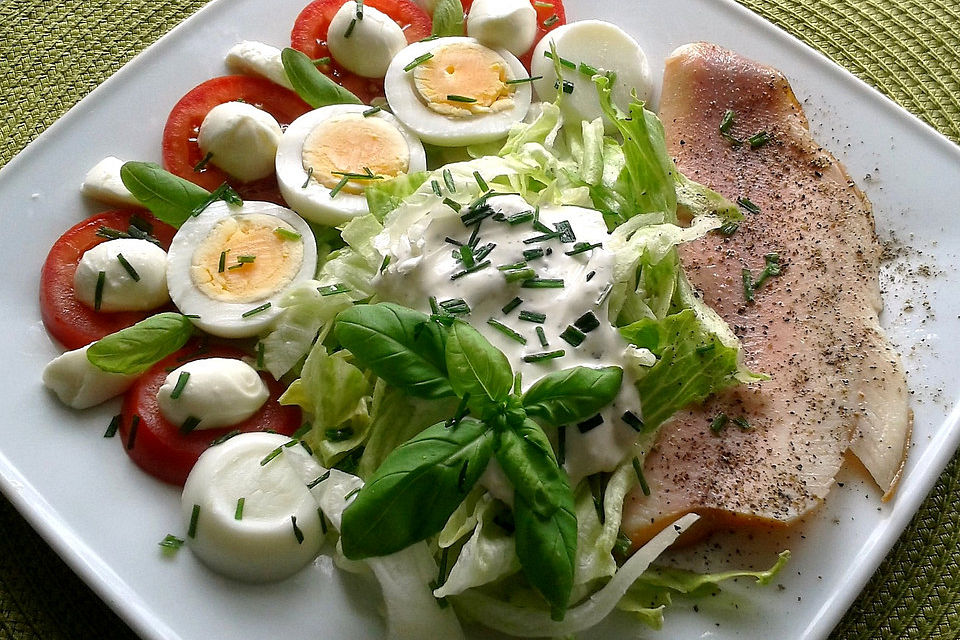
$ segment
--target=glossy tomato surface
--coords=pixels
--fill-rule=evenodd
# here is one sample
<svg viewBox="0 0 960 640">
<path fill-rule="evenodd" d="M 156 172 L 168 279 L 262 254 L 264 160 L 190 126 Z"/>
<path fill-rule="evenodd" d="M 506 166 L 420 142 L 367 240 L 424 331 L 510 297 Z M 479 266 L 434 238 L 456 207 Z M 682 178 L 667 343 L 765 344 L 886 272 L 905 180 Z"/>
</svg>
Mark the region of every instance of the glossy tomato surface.
<svg viewBox="0 0 960 640">
<path fill-rule="evenodd" d="M 123 209 L 99 213 L 77 224 L 62 235 L 51 248 L 42 269 L 39 296 L 42 320 L 48 332 L 67 349 L 77 349 L 116 331 L 132 325 L 155 313 L 157 310 L 109 312 L 96 311 L 77 299 L 74 289 L 74 276 L 81 258 L 86 251 L 109 239 L 97 234 L 103 228 L 123 232 L 129 229 L 132 220 L 145 229 L 149 228 L 162 247 L 167 251 L 176 229 L 157 220 L 146 211 L 138 209 Z"/>
<path fill-rule="evenodd" d="M 337 11 L 349 0 L 316 0 L 306 6 L 297 17 L 291 33 L 291 47 L 301 51 L 314 60 L 330 57 L 327 41 L 329 25 Z M 431 35 L 433 21 L 426 12 L 410 0 L 365 0 L 364 5 L 379 10 L 391 18 L 403 29 L 408 43 L 416 42 Z M 318 69 L 352 92 L 365 104 L 369 104 L 373 99 L 384 95 L 382 79 L 365 78 L 352 73 L 332 59 L 328 64 L 319 64 Z"/>
<path fill-rule="evenodd" d="M 286 388 L 264 372 L 259 373 L 270 391 L 270 396 L 262 407 L 251 417 L 237 425 L 214 429 L 198 429 L 188 433 L 181 433 L 180 426 L 170 422 L 162 415 L 157 400 L 157 393 L 169 372 L 187 362 L 203 358 L 242 358 L 248 354 L 232 347 L 220 345 L 204 348 L 194 343 L 160 361 L 140 377 L 125 394 L 118 433 L 122 446 L 134 462 L 144 470 L 164 482 L 182 486 L 200 455 L 216 440 L 235 430 L 242 432 L 271 430 L 286 435 L 292 435 L 301 425 L 301 410 L 295 406 L 281 406 L 277 400 Z"/>
<path fill-rule="evenodd" d="M 203 164 L 204 156 L 197 142 L 199 129 L 205 117 L 214 106 L 233 101 L 243 101 L 262 109 L 274 116 L 282 127 L 312 109 L 297 94 L 264 78 L 237 75 L 214 78 L 198 85 L 179 100 L 170 112 L 163 132 L 162 149 L 164 166 L 168 171 L 212 191 L 227 181 L 244 199 L 269 201 L 283 204 L 274 174 L 253 182 L 240 182 L 209 162 Z"/>
</svg>

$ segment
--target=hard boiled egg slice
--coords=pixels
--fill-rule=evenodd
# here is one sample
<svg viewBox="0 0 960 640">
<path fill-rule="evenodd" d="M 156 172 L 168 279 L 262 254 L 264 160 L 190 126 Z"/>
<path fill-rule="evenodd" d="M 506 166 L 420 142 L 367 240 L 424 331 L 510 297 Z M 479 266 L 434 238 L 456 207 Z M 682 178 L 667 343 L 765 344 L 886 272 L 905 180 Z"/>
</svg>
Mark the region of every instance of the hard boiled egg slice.
<svg viewBox="0 0 960 640">
<path fill-rule="evenodd" d="M 603 72 L 610 71 L 615 74 L 612 89 L 612 101 L 623 110 L 631 101 L 631 92 L 635 91 L 642 102 L 648 100 L 652 92 L 652 80 L 645 54 L 635 39 L 614 24 L 598 20 L 582 20 L 558 27 L 543 37 L 534 50 L 531 64 L 533 76 L 543 76 L 533 83 L 540 100 L 555 101 L 559 90 L 554 60 L 548 57 L 552 44 L 561 60 L 562 80 L 567 83 L 560 105 L 566 121 L 592 121 L 602 115 L 595 85 L 591 79 L 593 71 Z M 604 123 L 608 130 L 614 125 L 604 117 Z"/>
<path fill-rule="evenodd" d="M 426 156 L 420 140 L 391 114 L 362 105 L 337 104 L 325 106 L 305 114 L 290 124 L 284 134 L 277 151 L 276 170 L 281 193 L 288 204 L 301 215 L 310 220 L 329 225 L 337 225 L 368 212 L 364 188 L 371 183 L 426 169 Z"/>
<path fill-rule="evenodd" d="M 531 91 L 524 66 L 507 50 L 486 48 L 473 38 L 461 37 L 448 37 L 409 45 L 394 57 L 385 77 L 385 95 L 395 115 L 425 142 L 441 146 L 456 146 L 493 141 L 505 137 L 513 125 L 523 119 L 530 106 Z"/>
<path fill-rule="evenodd" d="M 315 239 L 308 224 L 291 210 L 272 203 L 249 201 L 238 207 L 219 201 L 213 203 L 197 216 L 189 218 L 177 232 L 168 251 L 167 280 L 170 297 L 183 314 L 190 316 L 196 326 L 213 335 L 230 338 L 249 337 L 259 334 L 270 325 L 279 312 L 276 301 L 296 283 L 314 277 L 317 255 Z"/>
</svg>

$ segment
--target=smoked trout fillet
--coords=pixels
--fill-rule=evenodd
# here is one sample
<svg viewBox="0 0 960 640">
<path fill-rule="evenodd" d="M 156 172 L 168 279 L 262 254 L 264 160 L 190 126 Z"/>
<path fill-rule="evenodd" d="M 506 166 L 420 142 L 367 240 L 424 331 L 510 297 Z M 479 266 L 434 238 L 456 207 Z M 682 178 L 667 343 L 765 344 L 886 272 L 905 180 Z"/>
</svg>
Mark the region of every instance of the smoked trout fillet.
<svg viewBox="0 0 960 640">
<path fill-rule="evenodd" d="M 829 492 L 848 448 L 860 459 L 888 498 L 901 473 L 912 422 L 905 376 L 898 356 L 877 322 L 882 306 L 878 278 L 881 251 L 869 202 L 836 159 L 813 140 L 803 111 L 784 75 L 715 45 L 699 43 L 680 47 L 666 61 L 660 115 L 666 130 L 667 146 L 681 172 L 740 203 L 746 215 L 732 234 L 712 233 L 680 250 L 689 281 L 742 339 L 745 365 L 752 371 L 770 376 L 770 380 L 730 390 L 681 412 L 663 426 L 644 466 L 651 495 L 634 490 L 625 501 L 623 529 L 637 544 L 687 512 L 702 514 L 707 526 L 735 519 L 787 524 L 815 508 Z M 767 264 L 780 265 L 780 275 L 762 276 Z M 721 134 L 725 114 L 732 124 Z"/>
</svg>

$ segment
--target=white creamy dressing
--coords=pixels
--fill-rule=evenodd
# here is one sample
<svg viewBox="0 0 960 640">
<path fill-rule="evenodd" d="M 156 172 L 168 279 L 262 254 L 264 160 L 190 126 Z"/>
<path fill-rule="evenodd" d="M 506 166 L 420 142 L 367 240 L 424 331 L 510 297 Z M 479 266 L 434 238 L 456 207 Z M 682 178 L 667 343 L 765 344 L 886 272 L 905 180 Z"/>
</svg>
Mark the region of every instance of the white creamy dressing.
<svg viewBox="0 0 960 640">
<path fill-rule="evenodd" d="M 621 419 L 626 410 L 640 417 L 640 398 L 625 365 L 631 348 L 609 322 L 605 297 L 613 278 L 614 254 L 599 247 L 568 257 L 576 243 L 603 243 L 609 238 L 604 220 L 598 211 L 572 206 L 544 207 L 539 210 L 539 221 L 552 230 L 561 222 L 568 221 L 576 237 L 575 242 L 563 242 L 558 238 L 534 242 L 523 242 L 544 234 L 528 222 L 512 224 L 489 217 L 481 222 L 475 252 L 492 243 L 495 247 L 477 263 L 489 261 L 491 265 L 454 279 L 453 275 L 464 270 L 464 265 L 453 256 L 459 248 L 447 238 L 467 244 L 475 227 L 466 227 L 453 209 L 441 204 L 396 238 L 386 231 L 374 242 L 392 261 L 373 283 L 383 298 L 429 313 L 431 295 L 439 301 L 462 298 L 471 310 L 464 318 L 506 355 L 515 371 L 522 372 L 522 385 L 525 390 L 547 373 L 576 366 L 594 367 L 617 366 L 624 368 L 624 381 L 616 400 L 600 412 L 604 422 L 590 429 L 568 424 L 565 433 L 565 468 L 574 486 L 584 477 L 597 472 L 613 470 L 633 446 L 638 433 Z M 545 256 L 525 261 L 539 279 L 563 279 L 563 288 L 526 288 L 520 281 L 509 283 L 498 266 L 524 261 L 524 250 L 543 249 Z M 534 209 L 518 195 L 492 196 L 487 203 L 505 218 Z M 571 345 L 559 336 L 587 312 L 593 312 L 600 325 L 586 333 L 580 346 Z M 526 338 L 526 345 L 508 336 L 488 322 L 492 317 Z M 522 358 L 563 349 L 564 356 L 537 362 L 525 362 Z M 543 324 L 519 319 L 522 311 L 545 314 Z M 501 309 L 517 296 L 524 301 L 506 314 Z M 542 346 L 535 328 L 542 327 L 548 346 Z M 557 430 L 547 429 L 556 448 Z"/>
</svg>

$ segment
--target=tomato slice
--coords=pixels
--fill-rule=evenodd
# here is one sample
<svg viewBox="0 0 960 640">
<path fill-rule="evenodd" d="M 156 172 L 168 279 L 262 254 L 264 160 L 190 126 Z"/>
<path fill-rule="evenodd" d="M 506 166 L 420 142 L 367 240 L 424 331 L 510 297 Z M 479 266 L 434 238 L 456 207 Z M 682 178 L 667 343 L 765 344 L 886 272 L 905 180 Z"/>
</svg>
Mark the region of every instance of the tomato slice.
<svg viewBox="0 0 960 640">
<path fill-rule="evenodd" d="M 133 324 L 155 313 L 155 311 L 132 311 L 110 312 L 95 311 L 78 300 L 74 291 L 74 276 L 80 260 L 86 251 L 108 239 L 97 235 L 97 231 L 103 227 L 125 232 L 130 227 L 132 218 L 138 217 L 152 227 L 152 232 L 164 249 L 168 249 L 176 229 L 157 220 L 145 210 L 132 209 L 128 210 L 113 210 L 97 214 L 73 226 L 56 241 L 48 254 L 41 273 L 39 297 L 42 320 L 48 332 L 67 349 L 76 349 Z"/>
<path fill-rule="evenodd" d="M 163 164 L 168 171 L 212 191 L 226 181 L 245 199 L 270 201 L 283 205 L 274 174 L 260 180 L 244 183 L 232 177 L 209 162 L 199 170 L 195 170 L 205 157 L 196 141 L 200 126 L 212 107 L 226 102 L 242 100 L 266 111 L 275 117 L 282 127 L 312 109 L 297 94 L 264 78 L 237 75 L 218 77 L 202 83 L 183 96 L 171 110 L 164 129 L 162 141 Z"/>
<path fill-rule="evenodd" d="M 314 0 L 301 11 L 296 20 L 291 33 L 291 46 L 307 55 L 314 60 L 330 56 L 327 41 L 329 25 L 336 13 L 347 0 Z M 381 11 L 395 21 L 404 31 L 408 43 L 416 42 L 431 35 L 432 27 L 431 16 L 410 0 L 365 0 L 364 5 Z M 319 65 L 319 70 L 352 92 L 367 105 L 374 99 L 384 95 L 382 79 L 365 78 L 352 73 L 333 61 L 329 64 Z"/>
<path fill-rule="evenodd" d="M 519 57 L 520 60 L 529 71 L 531 64 L 533 52 L 536 46 L 543 37 L 548 33 L 558 27 L 566 24 L 565 10 L 561 0 L 530 0 L 537 13 L 537 30 L 533 44 L 526 54 Z"/>
<path fill-rule="evenodd" d="M 170 371 L 188 361 L 211 357 L 240 358 L 248 355 L 232 347 L 218 345 L 203 349 L 194 344 L 187 346 L 156 364 L 139 378 L 124 396 L 118 432 L 125 451 L 138 466 L 161 481 L 182 486 L 200 455 L 216 440 L 235 430 L 242 432 L 272 430 L 287 436 L 292 434 L 301 426 L 301 410 L 295 406 L 281 406 L 277 400 L 284 390 L 284 386 L 265 373 L 260 374 L 270 391 L 270 397 L 254 415 L 237 425 L 215 429 L 196 430 L 186 434 L 181 433 L 179 427 L 162 416 L 157 400 L 157 392 Z M 137 421 L 135 432 L 132 427 L 136 415 Z"/>
</svg>

